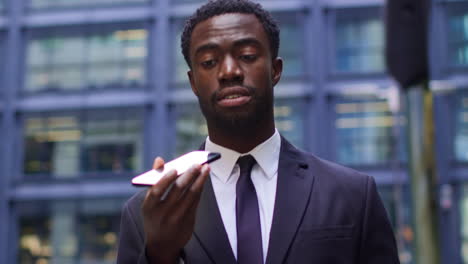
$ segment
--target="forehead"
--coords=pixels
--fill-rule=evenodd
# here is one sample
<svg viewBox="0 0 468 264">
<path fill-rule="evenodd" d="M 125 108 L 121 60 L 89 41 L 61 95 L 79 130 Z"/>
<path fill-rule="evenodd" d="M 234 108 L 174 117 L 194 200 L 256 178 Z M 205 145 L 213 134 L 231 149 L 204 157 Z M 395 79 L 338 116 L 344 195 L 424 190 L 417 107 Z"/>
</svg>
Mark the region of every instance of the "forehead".
<svg viewBox="0 0 468 264">
<path fill-rule="evenodd" d="M 192 32 L 190 54 L 198 46 L 210 43 L 220 43 L 224 41 L 233 41 L 244 38 L 255 38 L 261 43 L 268 44 L 268 38 L 262 25 L 255 15 L 251 14 L 231 13 L 215 16 L 199 23 Z"/>
</svg>

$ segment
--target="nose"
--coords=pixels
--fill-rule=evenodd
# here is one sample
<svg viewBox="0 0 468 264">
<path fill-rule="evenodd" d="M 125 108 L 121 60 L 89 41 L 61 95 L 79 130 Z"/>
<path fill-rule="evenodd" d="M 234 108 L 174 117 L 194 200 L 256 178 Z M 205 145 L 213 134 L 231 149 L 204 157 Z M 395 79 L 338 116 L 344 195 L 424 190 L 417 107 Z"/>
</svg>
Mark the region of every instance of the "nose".
<svg viewBox="0 0 468 264">
<path fill-rule="evenodd" d="M 241 84 L 243 81 L 244 77 L 242 69 L 236 60 L 231 56 L 227 56 L 223 59 L 218 75 L 218 79 L 221 84 L 230 84 L 232 83 L 237 84 Z"/>
</svg>

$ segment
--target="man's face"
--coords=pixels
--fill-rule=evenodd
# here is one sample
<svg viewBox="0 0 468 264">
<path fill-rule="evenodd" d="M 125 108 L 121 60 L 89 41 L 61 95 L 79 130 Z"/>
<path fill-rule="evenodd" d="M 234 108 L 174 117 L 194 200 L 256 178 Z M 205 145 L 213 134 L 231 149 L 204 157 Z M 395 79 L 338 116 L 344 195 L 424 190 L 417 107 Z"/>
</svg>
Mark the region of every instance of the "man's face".
<svg viewBox="0 0 468 264">
<path fill-rule="evenodd" d="M 271 118 L 273 114 L 273 87 L 280 79 L 282 68 L 282 62 L 280 58 L 272 58 L 268 38 L 262 25 L 254 15 L 248 14 L 230 13 L 213 17 L 198 24 L 192 33 L 190 49 L 191 69 L 188 73 L 192 89 L 198 98 L 201 109 L 209 125 L 230 129 L 253 125 L 266 118 Z"/>
</svg>

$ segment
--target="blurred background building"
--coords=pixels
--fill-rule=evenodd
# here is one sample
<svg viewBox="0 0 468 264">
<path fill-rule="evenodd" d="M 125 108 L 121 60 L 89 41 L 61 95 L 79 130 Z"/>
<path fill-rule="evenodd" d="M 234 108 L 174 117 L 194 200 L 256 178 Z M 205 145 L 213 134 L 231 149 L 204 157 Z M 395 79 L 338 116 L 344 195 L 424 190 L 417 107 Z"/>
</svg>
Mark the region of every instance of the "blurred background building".
<svg viewBox="0 0 468 264">
<path fill-rule="evenodd" d="M 121 204 L 139 189 L 130 185 L 131 177 L 150 168 L 154 157 L 159 155 L 168 159 L 198 147 L 206 136 L 207 130 L 186 77 L 187 67 L 180 52 L 179 39 L 184 19 L 196 9 L 202 0 L 0 0 L 0 191 L 0 263 L 71 264 L 115 263 Z M 286 62 L 282 80 L 276 88 L 276 125 L 283 135 L 301 148 L 333 161 L 361 170 L 375 177 L 397 235 L 402 263 L 414 263 L 412 246 L 413 235 L 407 169 L 407 148 L 404 113 L 397 87 L 385 71 L 383 0 L 262 0 L 262 4 L 273 13 L 281 25 L 281 55 Z M 440 237 L 443 263 L 468 263 L 468 0 L 433 0 L 431 23 L 431 59 L 432 85 L 437 89 L 435 102 L 438 181 L 437 185 L 440 222 Z"/>
</svg>

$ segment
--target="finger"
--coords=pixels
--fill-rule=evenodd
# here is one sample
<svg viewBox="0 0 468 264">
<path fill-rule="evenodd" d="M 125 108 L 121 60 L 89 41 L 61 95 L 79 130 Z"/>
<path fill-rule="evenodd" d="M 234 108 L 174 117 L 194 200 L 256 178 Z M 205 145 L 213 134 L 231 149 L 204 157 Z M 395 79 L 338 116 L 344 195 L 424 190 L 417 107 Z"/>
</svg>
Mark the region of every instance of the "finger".
<svg viewBox="0 0 468 264">
<path fill-rule="evenodd" d="M 195 180 L 191 186 L 186 191 L 181 199 L 181 203 L 178 207 L 179 213 L 185 215 L 195 214 L 196 209 L 198 205 L 200 199 L 204 184 L 209 176 L 210 168 L 206 163 L 202 168 L 199 176 Z"/>
<path fill-rule="evenodd" d="M 175 204 L 180 198 L 182 194 L 186 191 L 201 172 L 201 165 L 194 165 L 187 171 L 183 174 L 179 176 L 175 182 L 173 187 L 172 189 L 166 198 L 167 202 L 170 204 Z"/>
<path fill-rule="evenodd" d="M 206 181 L 210 174 L 210 168 L 208 164 L 204 164 L 202 167 L 200 176 L 196 179 L 195 179 L 194 183 L 190 186 L 192 192 L 197 193 L 195 192 L 201 193 L 201 192 Z"/>
<path fill-rule="evenodd" d="M 156 203 L 160 202 L 163 195 L 167 190 L 172 183 L 177 179 L 177 173 L 175 170 L 171 170 L 166 174 L 155 184 L 149 188 L 146 194 L 145 201 L 147 200 L 151 202 L 152 203 Z"/>
<path fill-rule="evenodd" d="M 160 157 L 156 157 L 153 163 L 153 169 L 155 170 L 163 168 L 165 163 L 163 159 L 163 158 Z"/>
</svg>

